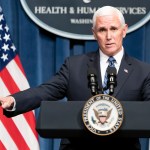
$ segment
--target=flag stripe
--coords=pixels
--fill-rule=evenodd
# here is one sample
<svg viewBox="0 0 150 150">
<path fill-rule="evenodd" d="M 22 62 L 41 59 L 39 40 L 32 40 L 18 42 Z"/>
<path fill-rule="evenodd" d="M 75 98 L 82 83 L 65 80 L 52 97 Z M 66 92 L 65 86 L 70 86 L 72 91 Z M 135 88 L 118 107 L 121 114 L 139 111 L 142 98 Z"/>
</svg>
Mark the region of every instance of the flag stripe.
<svg viewBox="0 0 150 150">
<path fill-rule="evenodd" d="M 4 145 L 0 139 L 0 149 L 2 150 L 6 150 L 5 146 Z"/>
<path fill-rule="evenodd" d="M 32 128 L 32 130 L 36 136 L 37 134 L 38 133 L 34 132 L 35 128 L 35 119 L 31 118 L 33 117 L 33 112 L 31 117 L 31 114 L 29 112 L 24 114 L 25 118 L 21 115 L 18 117 L 13 117 L 14 122 L 21 133 L 24 137 L 26 141 L 28 144 L 29 145 L 31 146 L 30 141 L 34 142 L 32 144 L 37 142 L 37 135 L 36 137 L 32 134 L 28 134 L 30 135 L 29 137 L 25 137 L 26 132 L 29 131 L 31 132 L 28 133 L 33 133 L 30 131 Z M 0 86 L 1 84 L 0 88 L 4 89 L 4 91 L 7 91 L 6 95 L 9 95 L 10 94 L 1 78 L 0 79 Z M 4 116 L 2 120 L 2 121 L 6 123 L 10 124 L 10 122 L 8 123 L 7 120 L 3 120 L 5 118 Z M 26 129 L 25 131 L 25 127 L 27 127 Z M 31 129 L 29 127 L 30 125 Z M 5 68 L 4 70 L 6 70 Z M 14 130 L 16 130 L 15 128 Z M 1 92 L 1 89 L 0 90 Z M 27 123 L 28 122 L 30 123 Z"/>
<path fill-rule="evenodd" d="M 4 126 L 5 126 L 6 129 L 7 127 L 7 132 L 10 134 L 13 139 L 14 142 L 16 143 L 17 147 L 22 147 L 22 145 L 25 149 L 27 147 L 28 150 L 29 148 L 21 134 L 18 130 L 18 128 L 17 128 L 12 120 L 13 119 L 7 119 L 4 115 L 3 117 L 2 111 L 1 109 L 1 121 L 2 121 Z M 0 80 L 2 83 L 6 83 L 4 84 L 2 84 L 4 87 L 2 87 L 3 88 L 5 87 L 5 88 L 6 90 L 6 87 L 7 86 L 8 88 L 9 87 L 7 91 L 7 95 L 9 92 L 8 90 L 10 90 L 11 93 L 14 93 L 15 91 L 19 91 L 19 90 L 15 83 L 12 79 L 10 75 L 7 70 L 7 69 L 4 68 L 2 72 L 1 72 L 3 76 L 2 75 L 3 80 L 5 81 L 2 81 L 2 79 Z M 10 85 L 14 87 L 13 89 L 10 87 L 8 86 Z M 6 140 L 7 138 L 5 136 L 3 136 L 3 138 L 5 137 Z M 8 82 L 6 81 L 9 81 L 9 84 L 7 84 Z M 4 135 L 6 134 L 2 134 Z M 19 139 L 18 137 L 19 135 Z M 10 127 L 12 128 L 9 128 Z"/>
<path fill-rule="evenodd" d="M 3 150 L 9 150 L 7 149 L 12 150 L 10 149 L 14 150 L 17 150 L 18 149 L 17 146 L 14 141 L 11 137 L 10 135 L 7 131 L 2 122 L 0 120 L 0 127 L 1 131 L 0 136 L 0 143 L 2 140 L 3 145 L 2 143 L 0 149 Z M 8 144 L 9 142 L 9 146 Z M 4 135 L 6 136 L 3 136 Z"/>
<path fill-rule="evenodd" d="M 19 91 L 19 89 L 14 81 L 6 68 L 4 68 L 1 72 L 1 77 L 7 88 L 10 94 L 11 93 L 12 94 Z M 12 87 L 13 85 L 13 89 Z"/>
<path fill-rule="evenodd" d="M 18 129 L 15 125 L 12 119 L 10 119 L 12 118 L 8 119 L 4 116 L 3 116 L 2 111 L 2 110 L 1 108 L 0 115 L 1 116 L 2 116 L 4 117 L 1 117 L 1 121 L 2 121 L 4 126 L 7 130 L 7 131 L 15 143 L 16 143 L 17 147 L 24 147 L 25 149 L 29 149 L 28 145 L 27 144 L 21 134 Z M 4 135 L 3 137 L 5 137 Z"/>
<path fill-rule="evenodd" d="M 21 62 L 18 55 L 16 55 L 14 59 L 16 63 L 20 70 L 21 72 L 22 70 L 22 75 L 23 73 L 25 77 L 25 73 L 23 68 L 21 64 Z"/>
<path fill-rule="evenodd" d="M 14 60 L 12 60 L 11 63 L 8 64 L 6 68 L 7 68 L 8 71 L 11 75 L 13 79 L 19 88 L 20 90 L 24 90 L 28 88 L 29 88 L 29 84 L 28 84 L 27 80 L 22 72 L 22 70 L 21 72 L 18 66 Z"/>
<path fill-rule="evenodd" d="M 0 96 L 4 97 L 5 96 L 9 95 L 9 92 L 3 81 L 2 82 L 1 73 L 0 76 Z"/>
<path fill-rule="evenodd" d="M 18 129 L 21 133 L 25 140 L 29 146 L 30 147 L 32 147 L 34 143 L 35 147 L 36 146 L 37 140 L 37 138 L 33 135 L 30 127 L 26 120 L 23 116 L 23 115 L 19 116 L 20 117 L 17 116 L 13 118 L 14 122 L 16 125 Z M 28 132 L 28 136 L 27 137 L 26 132 Z M 38 148 L 36 147 L 35 148 L 34 146 L 35 150 Z"/>
<path fill-rule="evenodd" d="M 28 124 L 30 127 L 37 140 L 38 140 L 38 135 L 35 129 L 36 127 L 36 123 L 34 111 L 31 111 L 23 114 L 25 118 L 28 123 Z"/>
</svg>

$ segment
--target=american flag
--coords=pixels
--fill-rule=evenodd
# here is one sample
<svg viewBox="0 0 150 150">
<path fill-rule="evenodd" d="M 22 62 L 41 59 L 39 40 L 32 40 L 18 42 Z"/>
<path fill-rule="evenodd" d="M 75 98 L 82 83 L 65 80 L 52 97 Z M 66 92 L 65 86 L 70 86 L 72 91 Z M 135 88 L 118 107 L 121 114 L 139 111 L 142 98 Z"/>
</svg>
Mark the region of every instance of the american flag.
<svg viewBox="0 0 150 150">
<path fill-rule="evenodd" d="M 3 14 L 1 6 L 0 9 L 0 95 L 1 97 L 9 95 L 26 89 L 30 87 L 27 80 L 16 49 L 11 39 L 8 26 L 7 26 L 4 15 Z M 38 135 L 35 129 L 35 118 L 34 111 L 32 111 L 16 116 L 17 117 L 8 118 L 3 115 L 3 111 L 1 107 L 0 110 L 0 150 L 22 150 L 20 149 L 27 150 L 39 150 Z"/>
</svg>

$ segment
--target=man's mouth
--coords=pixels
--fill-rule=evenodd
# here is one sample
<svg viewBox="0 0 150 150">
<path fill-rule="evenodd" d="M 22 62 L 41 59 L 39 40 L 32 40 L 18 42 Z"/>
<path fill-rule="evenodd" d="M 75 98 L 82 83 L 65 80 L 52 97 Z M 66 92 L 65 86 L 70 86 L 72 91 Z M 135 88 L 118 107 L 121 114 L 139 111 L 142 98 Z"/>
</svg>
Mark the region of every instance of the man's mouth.
<svg viewBox="0 0 150 150">
<path fill-rule="evenodd" d="M 107 42 L 106 47 L 110 47 L 114 45 L 114 43 L 108 43 Z"/>
</svg>

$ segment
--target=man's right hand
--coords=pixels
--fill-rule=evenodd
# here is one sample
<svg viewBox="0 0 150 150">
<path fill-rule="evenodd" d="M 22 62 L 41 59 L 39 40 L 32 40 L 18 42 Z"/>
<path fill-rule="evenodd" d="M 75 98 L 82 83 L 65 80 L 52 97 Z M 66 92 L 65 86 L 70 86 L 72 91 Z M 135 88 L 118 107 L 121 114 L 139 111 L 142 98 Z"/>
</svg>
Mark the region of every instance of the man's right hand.
<svg viewBox="0 0 150 150">
<path fill-rule="evenodd" d="M 13 108 L 14 104 L 14 98 L 12 96 L 8 96 L 6 97 L 0 97 L 0 106 L 4 109 L 11 110 Z"/>
</svg>

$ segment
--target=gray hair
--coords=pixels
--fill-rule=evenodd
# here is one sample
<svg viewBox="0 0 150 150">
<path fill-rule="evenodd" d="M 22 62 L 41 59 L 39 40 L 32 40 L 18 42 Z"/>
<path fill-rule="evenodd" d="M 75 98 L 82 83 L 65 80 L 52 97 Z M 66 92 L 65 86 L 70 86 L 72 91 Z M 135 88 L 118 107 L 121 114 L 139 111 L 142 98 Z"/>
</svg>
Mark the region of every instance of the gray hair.
<svg viewBox="0 0 150 150">
<path fill-rule="evenodd" d="M 103 16 L 115 14 L 118 15 L 119 18 L 122 25 L 125 25 L 125 20 L 123 15 L 117 8 L 110 6 L 105 6 L 100 8 L 94 13 L 93 18 L 93 29 L 95 26 L 96 22 L 96 18 L 99 16 Z"/>
</svg>

